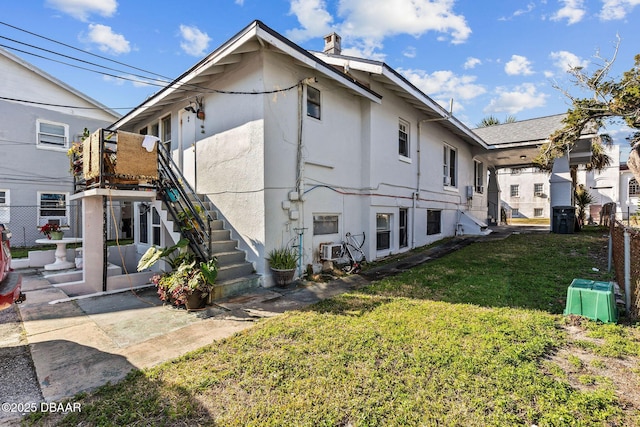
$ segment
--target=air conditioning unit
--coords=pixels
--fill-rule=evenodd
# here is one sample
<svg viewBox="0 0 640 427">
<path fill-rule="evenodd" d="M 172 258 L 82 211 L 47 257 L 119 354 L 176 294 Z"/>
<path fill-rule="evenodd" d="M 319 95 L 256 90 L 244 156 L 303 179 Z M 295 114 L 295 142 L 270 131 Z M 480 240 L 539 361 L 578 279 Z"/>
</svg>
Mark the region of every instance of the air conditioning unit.
<svg viewBox="0 0 640 427">
<path fill-rule="evenodd" d="M 321 260 L 328 260 L 326 261 L 337 260 L 342 258 L 342 244 L 321 244 L 320 247 L 320 254 Z"/>
<path fill-rule="evenodd" d="M 451 180 L 449 176 L 444 176 L 443 179 L 443 183 L 446 187 L 447 186 L 451 185 Z"/>
<path fill-rule="evenodd" d="M 484 191 L 484 187 L 482 186 L 476 186 L 475 189 L 476 193 L 482 194 Z"/>
</svg>

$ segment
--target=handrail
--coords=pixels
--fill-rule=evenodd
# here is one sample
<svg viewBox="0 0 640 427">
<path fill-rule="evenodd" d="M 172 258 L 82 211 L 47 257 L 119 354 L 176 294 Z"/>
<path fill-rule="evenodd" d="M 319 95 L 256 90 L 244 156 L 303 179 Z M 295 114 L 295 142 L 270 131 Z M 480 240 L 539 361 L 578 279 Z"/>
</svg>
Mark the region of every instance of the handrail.
<svg viewBox="0 0 640 427">
<path fill-rule="evenodd" d="M 159 178 L 157 184 L 159 193 L 171 216 L 180 226 L 181 234 L 189 240 L 191 248 L 197 257 L 204 261 L 212 259 L 212 242 L 211 223 L 213 219 L 200 198 L 189 184 L 163 145 L 158 143 L 158 168 Z"/>
</svg>

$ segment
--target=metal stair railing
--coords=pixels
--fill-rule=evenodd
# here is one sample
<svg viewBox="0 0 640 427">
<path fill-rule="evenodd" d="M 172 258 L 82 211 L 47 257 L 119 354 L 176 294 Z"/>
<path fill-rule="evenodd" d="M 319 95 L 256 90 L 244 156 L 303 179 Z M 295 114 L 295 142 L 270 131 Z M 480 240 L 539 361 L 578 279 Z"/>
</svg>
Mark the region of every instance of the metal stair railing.
<svg viewBox="0 0 640 427">
<path fill-rule="evenodd" d="M 162 144 L 158 142 L 158 174 L 157 189 L 171 217 L 179 226 L 181 235 L 189 240 L 189 246 L 196 256 L 202 261 L 213 259 L 212 248 L 212 238 L 211 223 L 213 219 L 208 210 L 173 161 L 170 154 Z"/>
</svg>

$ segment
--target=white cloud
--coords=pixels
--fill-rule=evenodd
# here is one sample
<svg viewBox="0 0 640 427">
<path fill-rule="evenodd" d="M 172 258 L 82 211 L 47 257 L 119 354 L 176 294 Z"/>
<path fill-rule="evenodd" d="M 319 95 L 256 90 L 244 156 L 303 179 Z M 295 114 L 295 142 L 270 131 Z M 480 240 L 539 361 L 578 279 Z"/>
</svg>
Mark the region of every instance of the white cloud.
<svg viewBox="0 0 640 427">
<path fill-rule="evenodd" d="M 551 20 L 559 21 L 567 18 L 567 24 L 569 25 L 577 23 L 581 21 L 585 15 L 586 11 L 584 7 L 584 0 L 560 0 L 565 5 L 560 9 L 553 15 L 552 14 Z"/>
<path fill-rule="evenodd" d="M 291 0 L 290 7 L 290 13 L 296 16 L 302 28 L 294 29 L 287 32 L 287 37 L 297 41 L 303 41 L 311 38 L 322 37 L 331 32 L 333 18 L 330 13 L 326 10 L 326 4 L 324 0 Z"/>
<path fill-rule="evenodd" d="M 480 59 L 473 57 L 468 57 L 463 66 L 465 70 L 466 69 L 472 69 L 481 64 L 482 63 Z"/>
<path fill-rule="evenodd" d="M 118 5 L 116 0 L 46 0 L 46 5 L 50 7 L 58 10 L 84 22 L 88 21 L 90 15 L 94 13 L 104 17 L 110 17 L 115 14 Z"/>
<path fill-rule="evenodd" d="M 410 58 L 415 58 L 417 54 L 416 48 L 411 46 L 409 46 L 402 52 L 403 56 Z"/>
<path fill-rule="evenodd" d="M 440 99 L 439 103 L 447 105 L 450 99 L 467 101 L 483 94 L 487 91 L 483 86 L 476 83 L 476 76 L 463 75 L 461 76 L 456 75 L 451 71 L 437 71 L 430 74 L 422 70 L 402 69 L 397 70 L 414 85 L 430 97 L 434 99 Z"/>
<path fill-rule="evenodd" d="M 243 6 L 244 2 L 244 0 L 235 0 L 235 3 L 240 6 Z"/>
<path fill-rule="evenodd" d="M 193 56 L 203 56 L 207 51 L 209 43 L 211 39 L 208 34 L 203 32 L 194 26 L 180 25 L 180 35 L 182 38 L 180 45 L 184 52 Z"/>
<path fill-rule="evenodd" d="M 419 37 L 428 32 L 437 32 L 439 40 L 447 40 L 454 44 L 464 43 L 472 32 L 463 15 L 456 14 L 453 9 L 454 0 L 389 0 L 377 2 L 373 8 L 370 0 L 340 0 L 336 17 L 341 20 L 337 23 L 327 8 L 326 0 L 290 0 L 290 13 L 297 17 L 300 27 L 287 32 L 286 36 L 299 43 L 314 37 L 321 37 L 334 30 L 340 33 L 343 38 L 343 46 L 346 41 L 360 51 L 375 55 L 375 49 L 381 49 L 383 38 L 399 34 L 408 34 Z"/>
<path fill-rule="evenodd" d="M 531 67 L 531 63 L 526 57 L 519 55 L 512 55 L 511 60 L 506 63 L 504 68 L 506 73 L 509 75 L 529 75 L 533 74 Z"/>
<path fill-rule="evenodd" d="M 548 95 L 543 93 L 538 93 L 536 87 L 530 83 L 525 83 L 510 90 L 500 86 L 496 91 L 498 96 L 490 101 L 489 105 L 482 110 L 484 114 L 504 113 L 511 114 L 515 114 L 527 109 L 545 106 Z"/>
<path fill-rule="evenodd" d="M 511 20 L 512 18 L 527 14 L 533 11 L 535 7 L 535 3 L 529 3 L 526 8 L 527 9 L 519 9 L 514 12 L 510 17 L 503 17 L 499 18 L 500 21 L 504 21 Z"/>
<path fill-rule="evenodd" d="M 89 27 L 87 38 L 89 42 L 94 43 L 98 45 L 99 50 L 116 55 L 127 53 L 131 51 L 130 45 L 124 36 L 113 32 L 111 27 L 99 24 L 89 24 L 88 29 Z"/>
<path fill-rule="evenodd" d="M 624 19 L 628 13 L 630 13 L 634 7 L 640 4 L 640 0 L 603 0 L 603 5 L 601 11 L 599 15 L 602 20 L 609 20 Z"/>
<path fill-rule="evenodd" d="M 552 52 L 549 56 L 553 61 L 556 68 L 562 73 L 566 73 L 570 69 L 574 67 L 579 67 L 586 68 L 588 65 L 588 61 L 582 59 L 576 55 L 570 52 L 566 51 L 558 51 L 556 52 Z"/>
</svg>

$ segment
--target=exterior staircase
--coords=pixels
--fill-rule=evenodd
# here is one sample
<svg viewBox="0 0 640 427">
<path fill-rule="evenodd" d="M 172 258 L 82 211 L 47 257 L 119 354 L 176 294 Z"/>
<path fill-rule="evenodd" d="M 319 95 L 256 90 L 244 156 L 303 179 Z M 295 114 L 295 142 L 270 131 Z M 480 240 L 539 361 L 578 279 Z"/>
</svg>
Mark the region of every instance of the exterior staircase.
<svg viewBox="0 0 640 427">
<path fill-rule="evenodd" d="M 161 219 L 175 242 L 186 237 L 189 241 L 189 247 L 200 260 L 205 261 L 213 258 L 217 259 L 218 273 L 214 290 L 209 297 L 209 302 L 231 295 L 238 294 L 259 286 L 261 277 L 255 273 L 252 263 L 246 261 L 246 253 L 238 248 L 238 240 L 232 239 L 231 230 L 226 228 L 223 220 L 219 219 L 215 206 L 204 197 L 195 193 L 167 154 L 159 151 L 159 172 L 160 176 L 158 192 L 162 199 Z"/>
</svg>

